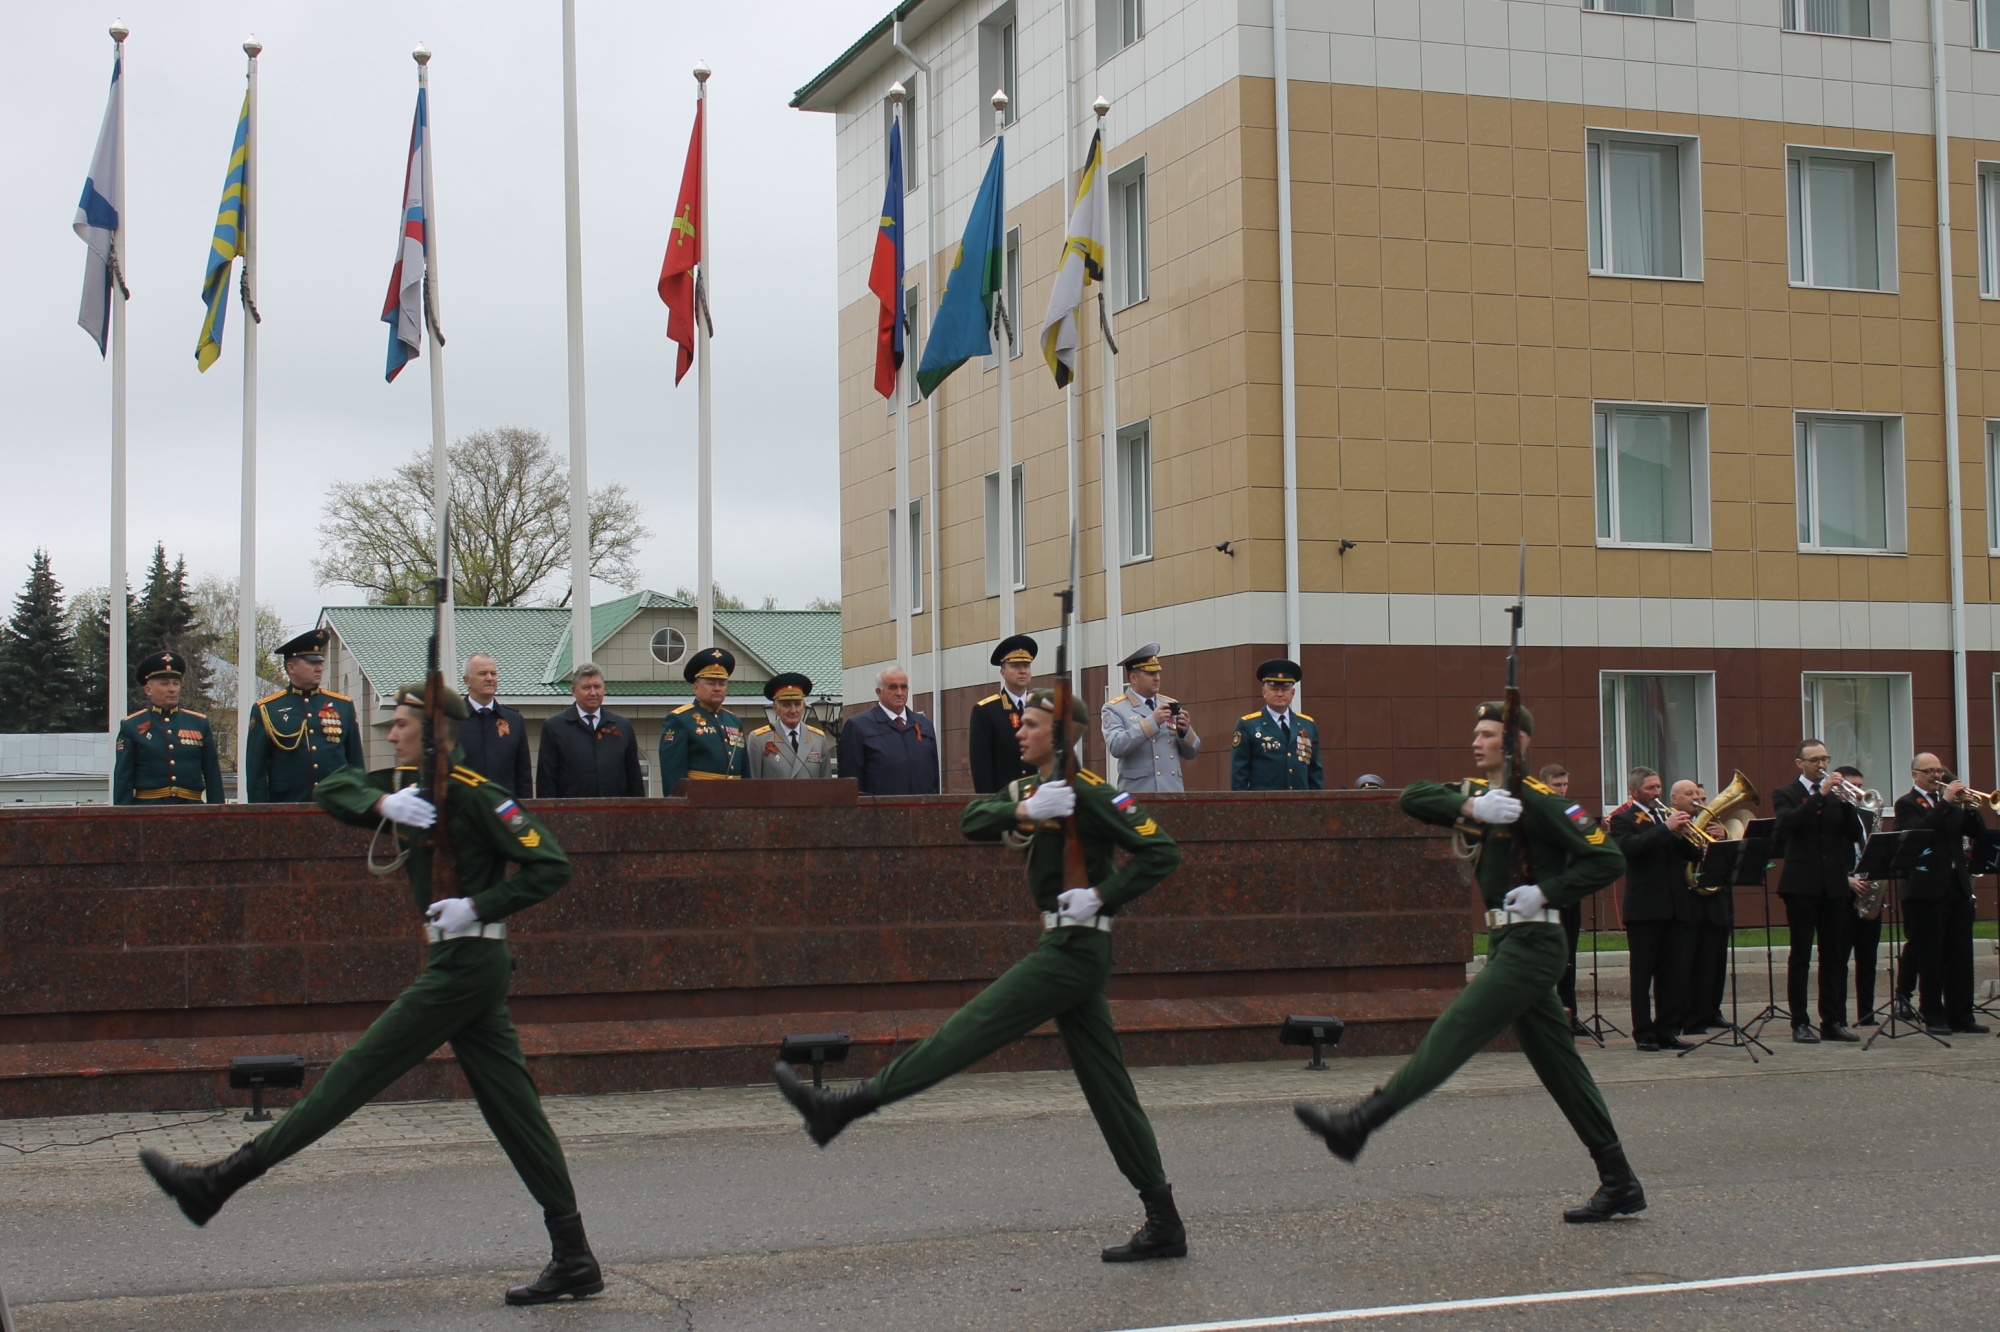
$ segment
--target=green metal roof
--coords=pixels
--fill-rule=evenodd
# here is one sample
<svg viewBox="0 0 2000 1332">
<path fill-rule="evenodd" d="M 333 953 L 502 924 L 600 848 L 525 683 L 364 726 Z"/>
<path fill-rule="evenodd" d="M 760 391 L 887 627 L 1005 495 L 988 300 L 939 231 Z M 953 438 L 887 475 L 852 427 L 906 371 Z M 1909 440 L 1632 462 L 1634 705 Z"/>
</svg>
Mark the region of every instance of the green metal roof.
<svg viewBox="0 0 2000 1332">
<path fill-rule="evenodd" d="M 757 657 L 771 672 L 798 671 L 811 677 L 817 693 L 837 694 L 841 692 L 842 666 L 842 637 L 839 611 L 781 610 L 719 610 L 715 612 L 716 625 Z"/>
<path fill-rule="evenodd" d="M 666 594 L 643 590 L 591 608 L 592 651 L 628 624 L 637 614 L 646 609 L 692 609 L 691 604 Z M 562 631 L 538 678 L 548 682 L 560 681 L 566 677 L 570 668 L 572 632 L 568 609 L 555 608 L 562 618 Z"/>
</svg>

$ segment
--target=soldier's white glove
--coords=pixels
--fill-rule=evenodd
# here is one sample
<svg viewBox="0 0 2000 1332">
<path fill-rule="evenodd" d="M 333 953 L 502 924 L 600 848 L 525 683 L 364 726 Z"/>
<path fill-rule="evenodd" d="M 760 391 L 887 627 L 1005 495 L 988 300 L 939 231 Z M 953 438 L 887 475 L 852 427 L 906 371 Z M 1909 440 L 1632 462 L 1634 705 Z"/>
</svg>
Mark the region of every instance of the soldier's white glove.
<svg viewBox="0 0 2000 1332">
<path fill-rule="evenodd" d="M 1060 916 L 1066 921 L 1081 921 L 1098 914 L 1104 904 L 1101 896 L 1094 887 L 1066 889 L 1058 898 Z"/>
<path fill-rule="evenodd" d="M 1472 799 L 1471 812 L 1476 821 L 1491 824 L 1508 824 L 1518 820 L 1522 812 L 1522 803 L 1503 789 L 1490 789 Z"/>
<path fill-rule="evenodd" d="M 1525 884 L 1516 887 L 1507 894 L 1502 905 L 1510 914 L 1522 916 L 1536 915 L 1547 908 L 1547 899 L 1538 885 Z"/>
<path fill-rule="evenodd" d="M 432 827 L 436 820 L 436 807 L 421 795 L 418 787 L 412 785 L 387 794 L 378 803 L 378 810 L 382 816 L 398 824 L 420 828 Z"/>
<path fill-rule="evenodd" d="M 1038 822 L 1068 816 L 1073 812 L 1076 800 L 1075 794 L 1066 781 L 1044 782 L 1021 803 L 1030 818 Z"/>
<path fill-rule="evenodd" d="M 434 901 L 426 910 L 426 915 L 430 922 L 449 933 L 463 929 L 479 922 L 476 910 L 470 898 L 459 897 Z"/>
</svg>

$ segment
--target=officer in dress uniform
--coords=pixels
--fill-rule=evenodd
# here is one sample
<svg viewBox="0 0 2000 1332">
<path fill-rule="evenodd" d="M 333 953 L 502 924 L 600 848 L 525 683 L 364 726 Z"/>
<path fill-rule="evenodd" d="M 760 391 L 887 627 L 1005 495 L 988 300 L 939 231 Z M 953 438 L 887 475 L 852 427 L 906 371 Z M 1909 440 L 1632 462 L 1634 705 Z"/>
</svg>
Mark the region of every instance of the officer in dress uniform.
<svg viewBox="0 0 2000 1332">
<path fill-rule="evenodd" d="M 718 646 L 691 653 L 683 669 L 684 678 L 694 686 L 695 701 L 672 709 L 663 721 L 659 750 L 662 795 L 671 796 L 680 779 L 737 779 L 745 776 L 745 735 L 741 720 L 723 707 L 736 663 L 732 653 Z"/>
<path fill-rule="evenodd" d="M 1189 714 L 1160 690 L 1162 667 L 1158 659 L 1160 645 L 1152 642 L 1121 661 L 1128 685 L 1127 692 L 1102 706 L 1100 719 L 1108 753 L 1118 760 L 1118 786 L 1129 792 L 1181 792 L 1185 789 L 1182 765 L 1199 754 L 1201 742 Z"/>
<path fill-rule="evenodd" d="M 806 699 L 812 690 L 812 681 L 802 673 L 781 673 L 765 683 L 764 696 L 771 701 L 771 722 L 751 732 L 746 748 L 747 778 L 831 778 L 834 748 L 828 733 L 805 722 Z"/>
<path fill-rule="evenodd" d="M 259 700 L 254 708 L 243 766 L 248 780 L 248 800 L 253 803 L 310 802 L 318 782 L 340 768 L 365 765 L 361 732 L 354 703 L 347 695 L 321 689 L 329 630 L 320 627 L 302 634 L 278 648 L 290 683 L 288 688 Z"/>
<path fill-rule="evenodd" d="M 1020 760 L 1016 733 L 1021 723 L 1023 706 L 1034 674 L 1033 664 L 1039 650 L 1035 639 L 1025 634 L 1017 634 L 998 643 L 989 660 L 1000 669 L 1001 690 L 978 701 L 971 711 L 968 760 L 975 792 L 994 793 L 1031 770 Z"/>
<path fill-rule="evenodd" d="M 150 705 L 122 719 L 116 743 L 113 803 L 157 805 L 223 803 L 223 786 L 213 733 L 205 715 L 178 707 L 186 659 L 173 651 L 159 651 L 141 660 L 137 673 Z"/>
<path fill-rule="evenodd" d="M 1302 667 L 1286 658 L 1263 662 L 1257 672 L 1264 698 L 1264 707 L 1239 719 L 1232 742 L 1231 790 L 1241 791 L 1322 790 L 1325 784 L 1316 725 L 1310 716 L 1292 711 L 1291 702 L 1302 677 Z"/>
</svg>

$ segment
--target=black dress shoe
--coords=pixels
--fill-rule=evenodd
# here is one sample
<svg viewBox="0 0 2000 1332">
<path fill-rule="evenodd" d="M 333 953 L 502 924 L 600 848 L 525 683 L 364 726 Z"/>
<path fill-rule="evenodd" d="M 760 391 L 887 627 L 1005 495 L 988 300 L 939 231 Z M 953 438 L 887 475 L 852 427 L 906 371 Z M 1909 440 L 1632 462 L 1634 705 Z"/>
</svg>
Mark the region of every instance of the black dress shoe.
<svg viewBox="0 0 2000 1332">
<path fill-rule="evenodd" d="M 1579 1224 L 1608 1221 L 1617 1216 L 1635 1214 L 1646 1209 L 1647 1202 L 1641 1185 L 1626 1159 L 1620 1142 L 1589 1149 L 1599 1169 L 1600 1187 L 1585 1203 L 1565 1210 L 1562 1216 L 1566 1222 Z"/>
<path fill-rule="evenodd" d="M 1639 1052 L 1659 1052 L 1662 1048 L 1660 1043 L 1651 1036 L 1635 1038 L 1635 1046 Z"/>
<path fill-rule="evenodd" d="M 1950 1030 L 1955 1034 L 1986 1034 L 1990 1032 L 1991 1028 L 1976 1021 L 1968 1021 L 1961 1023 L 1953 1023 Z"/>
<path fill-rule="evenodd" d="M 1350 1109 L 1342 1111 L 1304 1101 L 1294 1102 L 1295 1115 L 1308 1129 L 1325 1142 L 1330 1152 L 1350 1164 L 1357 1158 L 1372 1131 L 1392 1117 L 1397 1111 L 1378 1090 Z"/>
<path fill-rule="evenodd" d="M 1814 1030 L 1810 1024 L 1804 1023 L 1794 1024 L 1792 1038 L 1795 1043 L 1806 1044 L 1813 1044 L 1820 1043 L 1821 1037 Z"/>
<path fill-rule="evenodd" d="M 1171 1184 L 1155 1189 L 1138 1191 L 1145 1210 L 1145 1222 L 1125 1244 L 1107 1247 L 1100 1254 L 1103 1262 L 1132 1262 L 1163 1258 L 1185 1257 L 1187 1253 L 1186 1231 L 1173 1200 Z"/>
<path fill-rule="evenodd" d="M 185 1216 L 197 1226 L 205 1226 L 235 1192 L 266 1172 L 257 1162 L 252 1146 L 247 1143 L 227 1158 L 204 1166 L 190 1166 L 175 1161 L 154 1149 L 143 1149 L 139 1155 L 141 1164 L 163 1191 L 175 1199 Z"/>
<path fill-rule="evenodd" d="M 1681 1037 L 1696 1036 L 1704 1036 L 1708 1034 L 1710 1029 L 1707 1023 L 1694 1023 L 1683 1026 L 1680 1033 Z"/>
<path fill-rule="evenodd" d="M 545 1223 L 552 1241 L 552 1258 L 533 1283 L 511 1288 L 505 1294 L 505 1303 L 512 1306 L 546 1304 L 565 1298 L 582 1299 L 601 1293 L 604 1287 L 601 1269 L 589 1246 L 578 1213 L 559 1214 L 545 1210 Z"/>
<path fill-rule="evenodd" d="M 1673 1035 L 1667 1035 L 1659 1038 L 1657 1048 L 1666 1051 L 1684 1051 L 1696 1048 L 1694 1044 L 1683 1040 Z"/>
<path fill-rule="evenodd" d="M 1595 1034 L 1589 1026 L 1577 1020 L 1572 1016 L 1570 1023 L 1570 1031 L 1572 1035 L 1595 1040 Z"/>
<path fill-rule="evenodd" d="M 1823 1040 L 1837 1042 L 1856 1043 L 1862 1039 L 1842 1023 L 1826 1023 L 1821 1026 L 1819 1034 Z"/>
<path fill-rule="evenodd" d="M 1936 1037 L 1942 1037 L 1953 1034 L 1953 1030 L 1948 1024 L 1938 1020 L 1926 1020 L 1923 1024 L 1923 1030 L 1928 1035 Z"/>
<path fill-rule="evenodd" d="M 823 1148 L 851 1122 L 875 1111 L 881 1105 L 871 1079 L 838 1093 L 804 1084 L 787 1064 L 781 1061 L 774 1068 L 774 1078 L 782 1094 L 803 1117 L 808 1134 L 817 1145 Z"/>
<path fill-rule="evenodd" d="M 1894 1017 L 1901 1021 L 1909 1023 L 1917 1023 L 1922 1021 L 1921 1016 L 1907 997 L 1899 997 L 1894 1003 L 1892 1011 Z"/>
<path fill-rule="evenodd" d="M 1879 1026 L 1881 1019 L 1877 1014 L 1872 1012 L 1857 1019 L 1854 1025 L 1858 1027 L 1870 1027 Z"/>
</svg>

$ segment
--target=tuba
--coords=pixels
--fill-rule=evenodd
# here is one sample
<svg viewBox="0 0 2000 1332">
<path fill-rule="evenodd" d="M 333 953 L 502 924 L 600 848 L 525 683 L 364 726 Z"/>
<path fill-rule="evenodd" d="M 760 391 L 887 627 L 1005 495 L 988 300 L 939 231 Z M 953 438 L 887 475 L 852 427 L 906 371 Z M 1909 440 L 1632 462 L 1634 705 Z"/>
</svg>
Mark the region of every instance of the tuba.
<svg viewBox="0 0 2000 1332">
<path fill-rule="evenodd" d="M 1730 783 L 1719 795 L 1698 807 L 1698 811 L 1681 835 L 1703 846 L 1723 841 L 1742 839 L 1751 819 L 1745 807 L 1760 804 L 1761 798 L 1755 786 L 1737 769 Z M 1712 895 L 1720 889 L 1696 887 L 1696 866 L 1690 865 L 1687 870 L 1690 887 L 1699 895 Z"/>
</svg>

